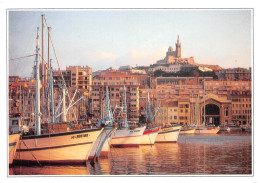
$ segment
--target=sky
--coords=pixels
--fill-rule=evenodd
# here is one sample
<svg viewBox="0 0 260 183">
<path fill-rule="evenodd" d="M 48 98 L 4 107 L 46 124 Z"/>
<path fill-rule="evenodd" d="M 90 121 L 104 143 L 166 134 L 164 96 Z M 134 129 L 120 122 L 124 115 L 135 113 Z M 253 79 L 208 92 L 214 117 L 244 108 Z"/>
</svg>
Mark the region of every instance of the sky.
<svg viewBox="0 0 260 183">
<path fill-rule="evenodd" d="M 8 37 L 9 75 L 19 75 L 23 77 L 27 77 L 31 76 L 34 58 L 30 57 L 13 60 L 12 59 L 34 54 L 35 50 L 37 27 L 41 27 L 41 13 L 45 14 L 46 21 L 51 28 L 51 35 L 57 57 L 62 70 L 71 65 L 91 66 L 94 71 L 110 68 L 109 67 L 119 68 L 124 65 L 138 66 L 154 64 L 157 61 L 164 58 L 170 45 L 175 49 L 175 44 L 179 35 L 182 48 L 182 57 L 185 58 L 193 56 L 196 62 L 202 64 L 211 64 L 218 65 L 224 68 L 241 67 L 247 68 L 252 66 L 252 11 L 248 9 L 154 9 L 77 9 L 55 10 L 37 9 L 39 10 L 8 11 Z M 54 55 L 54 51 L 51 48 L 50 56 L 53 60 L 53 67 L 58 68 L 57 60 Z M 47 58 L 47 31 L 45 31 L 45 52 L 44 57 Z"/>
</svg>

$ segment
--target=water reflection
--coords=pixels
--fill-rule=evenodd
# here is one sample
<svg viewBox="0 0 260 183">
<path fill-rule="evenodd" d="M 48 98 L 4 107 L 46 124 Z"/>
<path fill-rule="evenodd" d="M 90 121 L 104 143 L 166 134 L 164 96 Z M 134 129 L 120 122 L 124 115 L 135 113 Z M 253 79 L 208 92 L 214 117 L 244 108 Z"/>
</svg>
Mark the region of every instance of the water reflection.
<svg viewBox="0 0 260 183">
<path fill-rule="evenodd" d="M 194 175 L 233 174 L 252 174 L 252 153 L 251 136 L 246 135 L 230 135 L 200 136 L 194 135 L 192 136 L 180 136 L 178 143 L 160 143 L 153 145 L 144 145 L 137 148 L 111 148 L 110 159 L 100 159 L 92 167 L 88 161 L 85 166 L 55 166 L 33 167 L 20 167 L 10 168 L 9 171 L 10 175 Z"/>
</svg>

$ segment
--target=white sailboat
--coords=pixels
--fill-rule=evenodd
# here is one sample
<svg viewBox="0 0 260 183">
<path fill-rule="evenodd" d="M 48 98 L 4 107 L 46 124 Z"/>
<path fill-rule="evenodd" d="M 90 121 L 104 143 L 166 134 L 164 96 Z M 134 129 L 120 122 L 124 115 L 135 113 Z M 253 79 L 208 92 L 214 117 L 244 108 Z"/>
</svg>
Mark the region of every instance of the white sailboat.
<svg viewBox="0 0 260 183">
<path fill-rule="evenodd" d="M 126 95 L 126 89 L 124 86 L 123 104 L 123 108 L 119 108 L 121 109 L 120 114 L 122 122 L 122 125 L 119 125 L 119 126 L 111 140 L 111 145 L 114 147 L 137 147 L 139 146 L 141 142 L 141 138 L 143 134 L 146 127 L 145 126 L 139 127 L 129 127 L 129 125 L 127 119 L 127 114 Z"/>
<path fill-rule="evenodd" d="M 182 126 L 178 124 L 170 124 L 162 126 L 162 128 L 160 129 L 158 134 L 155 140 L 156 143 L 162 143 L 177 142 L 181 128 L 182 128 Z M 164 114 L 162 116 L 164 119 Z"/>
<path fill-rule="evenodd" d="M 155 140 L 158 134 L 161 127 L 162 126 L 153 126 L 153 121 L 155 116 L 158 111 L 159 107 L 153 116 L 150 102 L 149 91 L 148 93 L 148 98 L 147 103 L 148 107 L 148 115 L 146 112 L 146 118 L 148 121 L 148 123 L 144 132 L 141 138 L 141 145 L 151 145 L 155 143 Z"/>
<path fill-rule="evenodd" d="M 209 128 L 204 126 L 201 126 L 197 128 L 195 132 L 195 134 L 216 134 L 220 131 L 220 127 L 213 128 Z"/>
<path fill-rule="evenodd" d="M 157 137 L 156 138 L 155 142 L 163 143 L 164 142 L 168 143 L 169 142 L 177 142 L 179 135 L 180 131 L 182 127 L 181 125 L 172 125 L 174 126 L 165 127 L 161 128 L 159 132 Z"/>
<path fill-rule="evenodd" d="M 35 107 L 36 131 L 35 129 L 36 135 L 25 136 L 21 136 L 20 144 L 17 148 L 17 154 L 14 161 L 21 163 L 35 163 L 40 165 L 43 164 L 64 164 L 85 163 L 88 159 L 89 154 L 92 147 L 97 138 L 102 131 L 102 128 L 90 129 L 85 129 L 73 131 L 68 131 L 60 133 L 45 134 L 41 134 L 41 122 L 40 99 L 40 90 L 39 67 L 39 36 L 37 30 L 37 38 L 36 51 L 35 66 L 36 88 Z M 55 116 L 54 112 L 53 97 L 52 100 L 52 111 L 51 109 L 52 123 L 56 122 L 55 121 Z M 50 87 L 53 88 L 52 68 L 50 70 Z"/>
<path fill-rule="evenodd" d="M 196 128 L 187 128 L 189 129 L 184 129 L 180 131 L 180 134 L 186 134 L 184 135 L 190 134 L 194 134 L 196 130 Z"/>
</svg>

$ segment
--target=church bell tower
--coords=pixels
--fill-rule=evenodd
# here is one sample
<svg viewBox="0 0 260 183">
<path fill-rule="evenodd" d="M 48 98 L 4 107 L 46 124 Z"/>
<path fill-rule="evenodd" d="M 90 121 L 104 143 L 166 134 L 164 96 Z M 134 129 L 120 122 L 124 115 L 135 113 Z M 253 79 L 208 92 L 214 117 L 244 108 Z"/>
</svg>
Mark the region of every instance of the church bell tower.
<svg viewBox="0 0 260 183">
<path fill-rule="evenodd" d="M 181 43 L 179 41 L 179 34 L 178 36 L 177 43 L 174 45 L 176 45 L 176 49 L 175 53 L 176 53 L 175 57 L 180 58 L 181 58 Z"/>
</svg>

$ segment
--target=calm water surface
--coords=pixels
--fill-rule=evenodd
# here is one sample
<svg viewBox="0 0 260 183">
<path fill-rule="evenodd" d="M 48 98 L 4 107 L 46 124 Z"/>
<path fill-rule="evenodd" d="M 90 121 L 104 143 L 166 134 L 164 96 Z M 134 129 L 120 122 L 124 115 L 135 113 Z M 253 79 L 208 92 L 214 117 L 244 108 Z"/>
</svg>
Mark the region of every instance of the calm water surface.
<svg viewBox="0 0 260 183">
<path fill-rule="evenodd" d="M 157 143 L 151 146 L 149 145 L 141 146 L 138 148 L 111 148 L 110 159 L 99 159 L 93 168 L 88 161 L 85 166 L 46 166 L 42 167 L 36 166 L 16 166 L 12 168 L 9 168 L 9 174 L 12 175 L 216 175 L 252 174 L 252 154 L 251 135 L 245 134 L 222 134 L 213 136 L 201 135 L 186 135 L 180 136 L 177 143 Z"/>
</svg>

